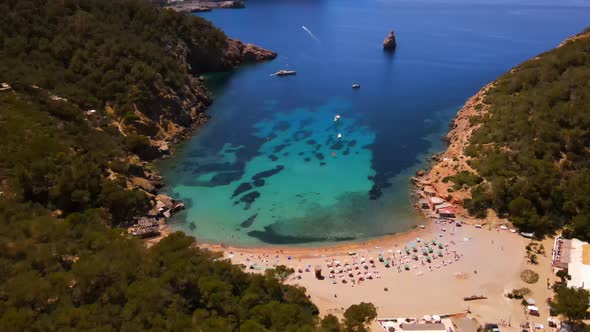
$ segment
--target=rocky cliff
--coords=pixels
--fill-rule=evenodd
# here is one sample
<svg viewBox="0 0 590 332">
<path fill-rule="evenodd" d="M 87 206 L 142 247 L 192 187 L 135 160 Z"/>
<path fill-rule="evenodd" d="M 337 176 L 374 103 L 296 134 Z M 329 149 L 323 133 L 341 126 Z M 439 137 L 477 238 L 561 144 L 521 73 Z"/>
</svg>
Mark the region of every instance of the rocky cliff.
<svg viewBox="0 0 590 332">
<path fill-rule="evenodd" d="M 115 124 L 121 129 L 123 134 L 138 134 L 148 137 L 150 144 L 142 149 L 138 154 L 143 160 L 150 160 L 160 157 L 169 153 L 171 144 L 175 143 L 186 135 L 192 132 L 194 128 L 206 122 L 208 118 L 204 111 L 212 103 L 212 96 L 205 86 L 204 78 L 196 76 L 205 71 L 229 71 L 244 63 L 254 63 L 274 59 L 277 55 L 276 53 L 248 43 L 244 43 L 238 40 L 227 38 L 225 47 L 215 62 L 203 67 L 201 57 L 190 42 L 179 41 L 168 47 L 184 69 L 187 76 L 187 84 L 178 89 L 174 90 L 166 86 L 157 86 L 158 94 L 155 98 L 155 102 L 135 109 L 135 120 Z"/>
</svg>

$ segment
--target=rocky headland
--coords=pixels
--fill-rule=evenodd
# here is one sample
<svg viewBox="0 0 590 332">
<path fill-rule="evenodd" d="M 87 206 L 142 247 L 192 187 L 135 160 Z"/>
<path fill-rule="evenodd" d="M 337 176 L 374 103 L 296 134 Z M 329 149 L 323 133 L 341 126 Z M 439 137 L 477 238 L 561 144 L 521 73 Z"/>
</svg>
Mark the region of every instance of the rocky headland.
<svg viewBox="0 0 590 332">
<path fill-rule="evenodd" d="M 477 172 L 467 164 L 471 157 L 465 155 L 464 150 L 469 144 L 469 140 L 474 132 L 481 125 L 470 122 L 470 117 L 475 116 L 480 116 L 488 111 L 489 106 L 484 103 L 485 93 L 493 86 L 492 82 L 483 88 L 475 95 L 468 99 L 464 106 L 460 109 L 455 117 L 450 124 L 451 129 L 444 139 L 448 144 L 448 148 L 443 152 L 432 156 L 431 164 L 429 170 L 418 170 L 413 180 L 416 185 L 419 196 L 424 198 L 433 196 L 441 198 L 452 204 L 460 214 L 466 215 L 462 205 L 465 199 L 470 198 L 469 188 L 461 188 L 458 190 L 450 189 L 454 186 L 452 181 L 443 181 L 445 178 L 453 176 L 463 171 Z"/>
<path fill-rule="evenodd" d="M 203 12 L 207 12 L 217 8 L 224 9 L 236 9 L 245 8 L 245 3 L 241 0 L 235 0 L 213 1 L 189 1 L 191 0 L 187 1 L 163 5 L 167 8 L 180 12 L 190 13 Z"/>
</svg>

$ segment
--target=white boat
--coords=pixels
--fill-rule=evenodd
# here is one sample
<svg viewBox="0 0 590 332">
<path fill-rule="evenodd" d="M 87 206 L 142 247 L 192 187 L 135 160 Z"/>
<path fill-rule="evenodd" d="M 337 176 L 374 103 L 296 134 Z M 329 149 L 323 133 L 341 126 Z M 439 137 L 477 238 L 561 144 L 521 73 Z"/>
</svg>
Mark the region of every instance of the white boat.
<svg viewBox="0 0 590 332">
<path fill-rule="evenodd" d="M 528 238 L 532 238 L 534 235 L 534 233 L 523 232 L 519 233 L 524 237 Z"/>
<path fill-rule="evenodd" d="M 516 229 L 510 229 L 511 234 L 512 233 L 516 233 Z"/>
<path fill-rule="evenodd" d="M 421 224 L 417 226 L 420 227 L 418 228 L 425 229 L 425 226 Z"/>
<path fill-rule="evenodd" d="M 352 88 L 356 89 L 360 88 L 360 84 L 356 83 L 355 82 L 352 86 Z"/>
<path fill-rule="evenodd" d="M 508 230 L 508 227 L 504 225 L 502 225 L 501 224 L 500 229 L 504 230 Z"/>
<path fill-rule="evenodd" d="M 296 71 L 290 70 L 280 70 L 275 73 L 271 75 L 276 76 L 282 76 L 295 75 L 296 73 Z"/>
<path fill-rule="evenodd" d="M 337 113 L 334 117 L 334 122 L 336 122 L 340 120 L 341 116 L 338 114 Z"/>
<path fill-rule="evenodd" d="M 337 138 L 340 139 L 342 138 L 342 134 L 340 133 L 338 133 Z"/>
<path fill-rule="evenodd" d="M 482 225 L 480 224 L 475 224 L 475 226 L 474 224 L 475 228 L 482 228 Z"/>
</svg>

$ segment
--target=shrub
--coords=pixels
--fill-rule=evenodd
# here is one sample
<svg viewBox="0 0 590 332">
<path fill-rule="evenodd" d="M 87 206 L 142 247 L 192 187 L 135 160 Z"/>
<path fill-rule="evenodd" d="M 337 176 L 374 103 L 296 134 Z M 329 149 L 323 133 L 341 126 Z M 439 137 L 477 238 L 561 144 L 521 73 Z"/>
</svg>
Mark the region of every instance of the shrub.
<svg viewBox="0 0 590 332">
<path fill-rule="evenodd" d="M 523 281 L 529 284 L 535 284 L 539 279 L 539 274 L 531 270 L 527 269 L 527 270 L 522 271 L 520 276 Z"/>
</svg>

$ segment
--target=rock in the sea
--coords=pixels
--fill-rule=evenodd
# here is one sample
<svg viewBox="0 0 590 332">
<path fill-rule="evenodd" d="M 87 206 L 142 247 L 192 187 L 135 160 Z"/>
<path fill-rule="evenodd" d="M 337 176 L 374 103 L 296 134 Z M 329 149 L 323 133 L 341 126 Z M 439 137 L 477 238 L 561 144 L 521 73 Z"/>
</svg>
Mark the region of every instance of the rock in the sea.
<svg viewBox="0 0 590 332">
<path fill-rule="evenodd" d="M 240 224 L 241 227 L 243 228 L 247 228 L 251 226 L 255 220 L 257 216 L 257 214 L 254 214 Z"/>
<path fill-rule="evenodd" d="M 245 4 L 243 1 L 239 0 L 234 0 L 230 1 L 224 1 L 219 4 L 219 8 L 230 9 L 234 9 L 245 8 Z"/>
<path fill-rule="evenodd" d="M 386 50 L 391 51 L 395 50 L 397 45 L 394 31 L 392 30 L 386 38 L 384 39 L 383 44 L 383 49 Z"/>
<path fill-rule="evenodd" d="M 416 172 L 416 176 L 421 177 L 425 175 L 426 173 L 425 171 L 420 169 L 421 170 L 417 170 Z"/>
<path fill-rule="evenodd" d="M 227 46 L 223 57 L 225 61 L 229 67 L 235 67 L 243 62 L 249 63 L 275 59 L 278 53 L 273 52 L 251 44 L 245 44 L 240 41 L 229 38 L 227 40 Z"/>
</svg>

